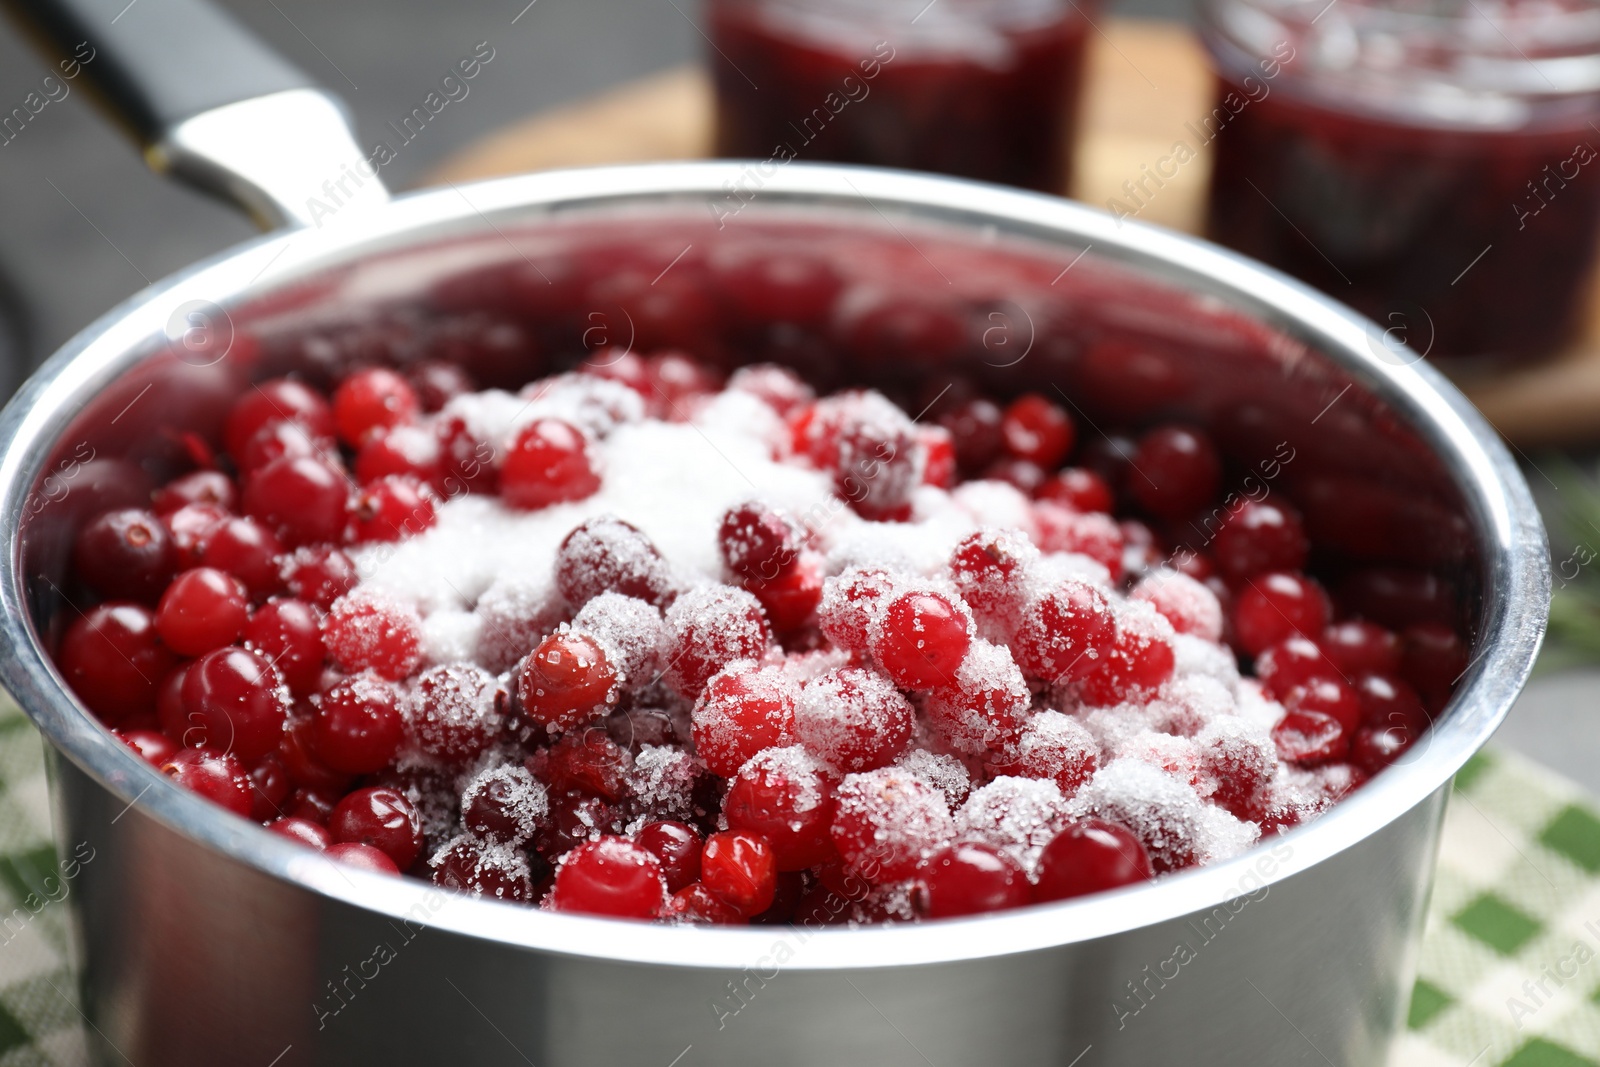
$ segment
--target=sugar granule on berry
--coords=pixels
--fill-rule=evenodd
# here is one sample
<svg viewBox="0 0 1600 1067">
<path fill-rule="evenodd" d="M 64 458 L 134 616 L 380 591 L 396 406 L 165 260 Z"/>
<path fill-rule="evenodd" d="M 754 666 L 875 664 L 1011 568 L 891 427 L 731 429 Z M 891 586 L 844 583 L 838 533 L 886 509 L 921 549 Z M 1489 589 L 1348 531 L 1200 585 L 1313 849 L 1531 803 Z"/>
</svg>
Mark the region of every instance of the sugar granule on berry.
<svg viewBox="0 0 1600 1067">
<path fill-rule="evenodd" d="M 1068 817 L 1065 798 L 1054 781 L 1002 775 L 973 792 L 954 816 L 958 839 L 984 843 L 1006 854 L 1030 874 L 1036 869 L 1040 852 L 1065 825 Z"/>
</svg>

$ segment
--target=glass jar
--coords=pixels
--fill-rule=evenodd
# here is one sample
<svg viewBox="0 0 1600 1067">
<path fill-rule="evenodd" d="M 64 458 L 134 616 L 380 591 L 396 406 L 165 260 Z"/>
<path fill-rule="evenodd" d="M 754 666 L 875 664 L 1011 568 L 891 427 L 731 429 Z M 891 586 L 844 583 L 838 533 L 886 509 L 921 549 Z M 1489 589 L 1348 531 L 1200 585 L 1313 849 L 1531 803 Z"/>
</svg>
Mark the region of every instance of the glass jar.
<svg viewBox="0 0 1600 1067">
<path fill-rule="evenodd" d="M 719 155 L 785 162 L 795 158 L 929 170 L 1061 193 L 1070 173 L 1070 147 L 1089 22 L 1074 0 L 708 0 L 716 91 L 716 147 Z"/>
<path fill-rule="evenodd" d="M 1207 224 L 1211 238 L 1302 278 L 1367 314 L 1419 353 L 1501 362 L 1536 358 L 1560 347 L 1577 329 L 1591 281 L 1600 221 L 1600 6 L 1589 0 L 1202 0 L 1203 32 L 1218 78 L 1217 107 L 1200 126 L 1216 148 Z"/>
</svg>

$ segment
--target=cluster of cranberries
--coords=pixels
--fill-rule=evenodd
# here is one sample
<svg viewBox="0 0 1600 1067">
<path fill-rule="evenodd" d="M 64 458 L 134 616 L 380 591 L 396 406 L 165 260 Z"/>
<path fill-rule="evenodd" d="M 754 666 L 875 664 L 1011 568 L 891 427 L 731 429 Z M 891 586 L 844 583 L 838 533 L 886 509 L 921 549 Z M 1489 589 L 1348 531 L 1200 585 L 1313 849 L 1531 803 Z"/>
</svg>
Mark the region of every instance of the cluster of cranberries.
<svg viewBox="0 0 1600 1067">
<path fill-rule="evenodd" d="M 634 390 L 647 418 L 683 422 L 724 388 L 754 395 L 789 427 L 776 459 L 822 473 L 857 520 L 915 528 L 919 492 L 1003 496 L 1017 522 L 1007 528 L 975 522 L 936 574 L 838 560 L 825 552 L 827 535 L 757 497 L 727 510 L 715 532 L 723 573 L 684 577 L 637 527 L 604 514 L 579 522 L 550 561 L 557 601 L 500 613 L 470 660 L 428 663 L 417 609 L 361 588 L 353 556 L 370 546 L 424 535 L 452 497 L 488 494 L 516 513 L 589 499 L 605 482 L 596 429 L 553 417 L 526 420 L 505 440 L 487 439 L 450 403 L 475 387 L 448 362 L 351 371 L 329 395 L 289 378 L 259 383 L 228 412 L 221 451 L 158 490 L 145 508 L 107 511 L 83 527 L 74 549 L 76 579 L 98 599 L 61 634 L 56 660 L 79 699 L 166 776 L 243 817 L 350 864 L 421 875 L 449 888 L 566 911 L 707 923 L 875 921 L 956 916 L 1107 890 L 1214 858 L 1220 832 L 1236 849 L 1314 815 L 1413 744 L 1445 700 L 1465 656 L 1454 631 L 1427 623 L 1396 633 L 1355 617 L 1335 621 L 1327 594 L 1304 570 L 1310 547 L 1296 510 L 1275 498 L 1236 506 L 1203 545 L 1161 536 L 1216 504 L 1225 468 L 1210 440 L 1189 426 L 1161 425 L 1120 449 L 1077 449 L 1073 419 L 1050 399 L 1030 393 L 1002 407 L 977 394 L 948 398 L 924 424 L 872 391 L 819 397 L 778 366 L 745 367 L 728 381 L 682 355 L 614 355 L 530 388 Z M 1178 677 L 1181 659 L 1214 652 L 1236 679 L 1235 653 L 1255 671 L 1240 684 L 1270 716 L 1256 734 L 1206 712 L 1205 687 Z M 1144 715 L 1145 730 L 1114 728 L 1118 716 Z"/>
</svg>

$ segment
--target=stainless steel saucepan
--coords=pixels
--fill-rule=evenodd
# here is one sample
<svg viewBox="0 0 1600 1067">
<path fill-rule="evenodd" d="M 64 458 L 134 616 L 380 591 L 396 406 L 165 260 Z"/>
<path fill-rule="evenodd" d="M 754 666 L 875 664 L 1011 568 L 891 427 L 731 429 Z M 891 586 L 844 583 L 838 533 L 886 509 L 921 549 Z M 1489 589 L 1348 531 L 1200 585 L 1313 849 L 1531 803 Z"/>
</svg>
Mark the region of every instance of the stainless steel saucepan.
<svg viewBox="0 0 1600 1067">
<path fill-rule="evenodd" d="M 762 160 L 563 171 L 387 198 L 336 103 L 213 11 L 187 1 L 11 0 L 44 42 L 64 55 L 86 40 L 96 55 L 83 71 L 144 144 L 153 164 L 229 198 L 278 230 L 147 288 L 79 334 L 36 373 L 0 416 L 1 682 L 47 737 L 57 840 L 64 854 L 91 856 L 68 882 L 91 1043 L 99 1062 L 167 1067 L 373 1064 L 922 1065 L 1378 1064 L 1403 1020 L 1450 780 L 1496 729 L 1525 679 L 1542 637 L 1550 585 L 1544 533 L 1525 484 L 1495 434 L 1454 388 L 1370 323 L 1296 282 L 1208 244 L 1040 195 L 922 175 Z M 1058 387 L 1078 405 L 1084 437 L 1175 417 L 1209 425 L 1246 487 L 1287 494 L 1306 514 L 1328 574 L 1394 614 L 1442 612 L 1471 636 L 1471 664 L 1427 739 L 1324 817 L 1237 858 L 1123 892 L 966 920 L 892 928 L 677 928 L 580 918 L 446 894 L 424 883 L 347 871 L 174 787 L 95 722 L 66 689 L 47 648 L 78 602 L 67 568 L 73 531 L 99 509 L 138 499 L 182 461 L 184 432 L 214 436 L 227 403 L 254 379 L 289 370 L 325 376 L 336 339 L 487 319 L 516 322 L 526 342 L 498 364 L 507 380 L 543 374 L 575 354 L 598 322 L 612 343 L 692 343 L 725 362 L 784 357 L 833 382 L 871 382 L 910 396 L 962 374 L 999 393 Z M 730 297 L 729 279 L 754 256 L 808 257 L 830 264 L 844 287 L 815 322 L 773 324 Z"/>
</svg>

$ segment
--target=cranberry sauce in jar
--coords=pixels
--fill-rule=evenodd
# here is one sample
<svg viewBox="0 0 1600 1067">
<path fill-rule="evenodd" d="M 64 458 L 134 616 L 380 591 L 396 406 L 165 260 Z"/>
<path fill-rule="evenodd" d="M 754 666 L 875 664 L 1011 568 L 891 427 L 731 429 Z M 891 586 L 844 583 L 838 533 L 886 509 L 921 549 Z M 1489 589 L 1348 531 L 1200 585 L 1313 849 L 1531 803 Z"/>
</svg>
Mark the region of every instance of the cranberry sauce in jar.
<svg viewBox="0 0 1600 1067">
<path fill-rule="evenodd" d="M 1056 192 L 1064 191 L 1070 172 L 1070 147 L 1089 22 L 1081 7 L 1068 0 L 897 0 L 710 0 L 717 105 L 716 152 L 781 164 L 795 158 L 920 169 Z"/>
<path fill-rule="evenodd" d="M 1591 4 L 1474 3 L 1470 0 L 1360 0 L 1328 6 L 1325 0 L 1207 0 L 1205 37 L 1218 71 L 1219 129 L 1207 224 L 1210 237 L 1295 275 L 1368 314 L 1419 354 L 1510 363 L 1546 355 L 1570 338 L 1581 318 L 1600 227 L 1600 38 L 1600 10 Z"/>
</svg>

